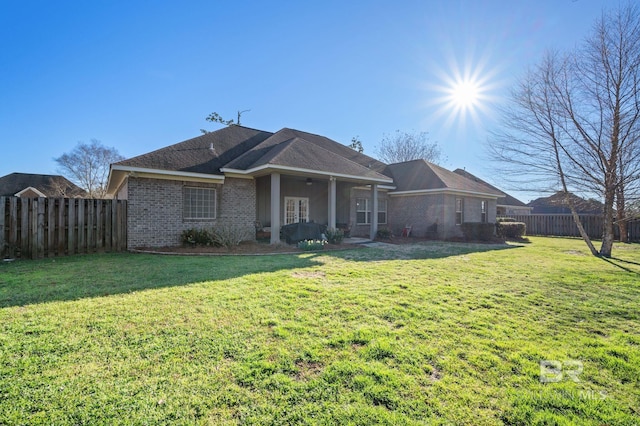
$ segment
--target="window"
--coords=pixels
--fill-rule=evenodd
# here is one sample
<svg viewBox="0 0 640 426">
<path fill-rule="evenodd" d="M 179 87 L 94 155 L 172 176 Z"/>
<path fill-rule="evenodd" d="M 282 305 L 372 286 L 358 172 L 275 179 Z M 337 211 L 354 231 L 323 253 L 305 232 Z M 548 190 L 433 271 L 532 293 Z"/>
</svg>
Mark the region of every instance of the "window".
<svg viewBox="0 0 640 426">
<path fill-rule="evenodd" d="M 301 222 L 309 222 L 309 198 L 291 197 L 285 197 L 285 225 Z"/>
<path fill-rule="evenodd" d="M 356 220 L 357 224 L 366 224 L 370 223 L 369 199 L 364 198 L 356 198 Z"/>
<path fill-rule="evenodd" d="M 462 198 L 456 198 L 456 203 L 455 201 L 456 207 L 456 215 L 455 219 L 456 221 L 456 225 L 461 225 L 463 222 L 463 203 L 464 205 L 463 200 Z"/>
<path fill-rule="evenodd" d="M 208 188 L 188 187 L 184 187 L 183 192 L 183 219 L 216 219 L 216 190 Z"/>
<path fill-rule="evenodd" d="M 481 221 L 482 223 L 486 223 L 487 221 L 487 201 L 483 201 L 485 200 L 481 201 Z"/>
<path fill-rule="evenodd" d="M 367 198 L 356 198 L 356 224 L 371 224 L 371 200 Z M 387 200 L 378 199 L 378 210 L 377 214 L 379 224 L 387 224 Z"/>
<path fill-rule="evenodd" d="M 387 222 L 387 200 L 380 200 L 379 198 L 378 203 L 378 223 L 381 224 L 386 224 Z"/>
</svg>

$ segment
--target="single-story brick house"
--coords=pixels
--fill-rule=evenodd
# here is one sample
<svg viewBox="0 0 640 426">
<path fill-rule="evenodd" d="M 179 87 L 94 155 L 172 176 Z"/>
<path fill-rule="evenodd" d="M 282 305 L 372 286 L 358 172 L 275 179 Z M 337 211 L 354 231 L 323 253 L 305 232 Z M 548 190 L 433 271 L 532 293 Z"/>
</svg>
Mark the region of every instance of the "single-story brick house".
<svg viewBox="0 0 640 426">
<path fill-rule="evenodd" d="M 299 222 L 316 222 L 333 228 L 346 223 L 353 236 L 373 237 L 381 226 L 399 235 L 407 224 L 412 227 L 412 235 L 420 236 L 435 231 L 434 236 L 440 238 L 461 236 L 460 223 L 465 222 L 495 221 L 496 201 L 503 193 L 423 160 L 388 165 L 323 136 L 286 128 L 273 133 L 235 125 L 231 126 L 111 165 L 107 191 L 112 197 L 128 200 L 128 247 L 151 247 L 180 245 L 180 234 L 186 229 L 219 226 L 230 226 L 245 230 L 247 234 L 255 235 L 256 223 L 269 230 L 272 244 L 278 242 L 281 226 Z"/>
</svg>

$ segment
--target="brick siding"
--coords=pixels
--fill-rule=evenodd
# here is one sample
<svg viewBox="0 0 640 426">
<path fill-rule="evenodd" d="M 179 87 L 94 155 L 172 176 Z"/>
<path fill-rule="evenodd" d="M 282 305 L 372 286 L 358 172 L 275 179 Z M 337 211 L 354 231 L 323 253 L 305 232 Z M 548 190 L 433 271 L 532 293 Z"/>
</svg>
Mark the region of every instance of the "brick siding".
<svg viewBox="0 0 640 426">
<path fill-rule="evenodd" d="M 184 230 L 192 228 L 211 228 L 215 226 L 230 226 L 244 228 L 249 239 L 255 238 L 255 230 L 254 226 L 256 206 L 255 180 L 227 178 L 223 185 L 129 177 L 126 188 L 128 203 L 128 248 L 176 246 L 181 245 L 180 236 Z M 183 190 L 184 186 L 216 189 L 216 201 L 217 215 L 216 219 L 195 220 L 183 218 Z"/>
</svg>

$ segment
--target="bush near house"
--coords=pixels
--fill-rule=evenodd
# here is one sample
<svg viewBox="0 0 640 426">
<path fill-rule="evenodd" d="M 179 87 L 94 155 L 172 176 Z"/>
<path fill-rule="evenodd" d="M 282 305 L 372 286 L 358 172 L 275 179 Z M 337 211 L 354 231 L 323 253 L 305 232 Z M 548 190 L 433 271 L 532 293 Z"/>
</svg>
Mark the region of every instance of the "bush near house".
<svg viewBox="0 0 640 426">
<path fill-rule="evenodd" d="M 470 222 L 463 222 L 462 225 L 462 231 L 464 236 L 466 240 L 471 241 L 490 241 L 493 239 L 495 231 L 495 225 L 492 223 Z"/>
<path fill-rule="evenodd" d="M 501 220 L 503 221 L 497 221 L 495 227 L 497 236 L 501 238 L 514 239 L 520 239 L 524 237 L 526 233 L 526 224 L 521 222 L 517 222 L 507 221 Z"/>
<path fill-rule="evenodd" d="M 391 239 L 392 235 L 392 233 L 390 229 L 386 228 L 380 228 L 376 233 L 376 239 L 383 240 L 387 240 Z"/>
<path fill-rule="evenodd" d="M 342 243 L 344 239 L 345 235 L 343 230 L 338 228 L 339 229 L 330 228 L 326 230 L 326 234 L 327 240 L 330 244 L 335 244 L 337 245 Z"/>
</svg>

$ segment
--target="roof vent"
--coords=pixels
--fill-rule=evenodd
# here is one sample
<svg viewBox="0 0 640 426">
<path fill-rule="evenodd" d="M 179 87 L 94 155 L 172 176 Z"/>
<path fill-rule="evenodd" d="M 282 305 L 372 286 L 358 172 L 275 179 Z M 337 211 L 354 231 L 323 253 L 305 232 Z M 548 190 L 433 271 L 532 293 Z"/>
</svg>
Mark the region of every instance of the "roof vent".
<svg viewBox="0 0 640 426">
<path fill-rule="evenodd" d="M 209 152 L 210 150 L 211 154 L 216 155 L 216 151 L 213 143 L 210 143 Z"/>
</svg>

